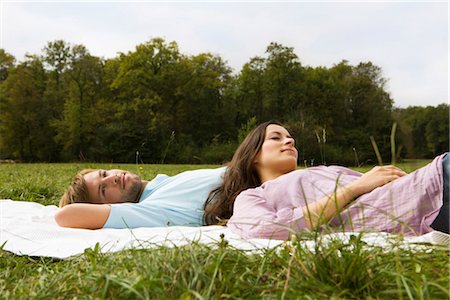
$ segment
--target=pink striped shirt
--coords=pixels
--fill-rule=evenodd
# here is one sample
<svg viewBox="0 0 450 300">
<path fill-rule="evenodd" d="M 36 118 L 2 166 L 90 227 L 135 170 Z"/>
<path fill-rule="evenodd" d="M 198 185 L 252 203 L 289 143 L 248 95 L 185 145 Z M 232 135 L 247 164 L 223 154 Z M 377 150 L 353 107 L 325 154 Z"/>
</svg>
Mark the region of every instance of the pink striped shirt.
<svg viewBox="0 0 450 300">
<path fill-rule="evenodd" d="M 258 187 L 244 191 L 237 197 L 234 206 L 234 213 L 227 225 L 230 229 L 245 238 L 259 238 L 288 239 L 289 233 L 305 229 L 303 206 L 318 200 L 334 192 L 336 186 L 345 186 L 361 177 L 361 173 L 339 166 L 320 166 L 294 171 L 267 182 Z M 379 231 L 395 233 L 402 233 L 406 235 L 419 235 L 432 231 L 431 224 L 437 216 L 443 203 L 442 155 L 437 157 L 428 165 L 376 189 L 357 198 L 329 222 L 329 226 L 337 231 Z"/>
</svg>

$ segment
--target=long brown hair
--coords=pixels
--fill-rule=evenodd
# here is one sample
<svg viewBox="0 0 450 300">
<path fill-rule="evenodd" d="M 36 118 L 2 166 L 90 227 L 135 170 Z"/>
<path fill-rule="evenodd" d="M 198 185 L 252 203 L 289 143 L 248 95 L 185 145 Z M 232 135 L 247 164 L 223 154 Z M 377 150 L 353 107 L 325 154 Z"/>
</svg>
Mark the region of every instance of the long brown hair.
<svg viewBox="0 0 450 300">
<path fill-rule="evenodd" d="M 233 213 L 233 207 L 236 197 L 243 191 L 250 188 L 254 188 L 262 184 L 256 168 L 254 162 L 261 149 L 265 139 L 266 127 L 272 124 L 284 126 L 277 121 L 270 121 L 261 124 L 251 131 L 237 149 L 227 167 L 222 185 L 210 192 L 204 206 L 204 220 L 207 225 L 221 224 L 225 224 Z"/>
</svg>

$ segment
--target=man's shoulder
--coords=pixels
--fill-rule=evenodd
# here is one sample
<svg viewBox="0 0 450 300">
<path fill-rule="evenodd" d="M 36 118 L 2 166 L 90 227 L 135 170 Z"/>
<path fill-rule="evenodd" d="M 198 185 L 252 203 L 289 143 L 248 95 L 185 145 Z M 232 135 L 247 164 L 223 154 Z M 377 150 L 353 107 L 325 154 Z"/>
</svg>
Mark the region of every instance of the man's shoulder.
<svg viewBox="0 0 450 300">
<path fill-rule="evenodd" d="M 219 167 L 221 168 L 209 169 L 202 169 L 190 170 L 182 172 L 176 175 L 171 177 L 171 179 L 175 180 L 196 179 L 200 179 L 202 178 L 207 179 L 214 180 L 219 177 L 220 177 L 225 173 L 226 167 Z"/>
<path fill-rule="evenodd" d="M 218 186 L 223 181 L 222 177 L 225 171 L 225 166 L 220 168 L 212 169 L 203 169 L 191 170 L 183 172 L 171 177 L 168 177 L 157 184 L 146 187 L 140 201 L 141 202 L 152 199 L 166 199 L 173 197 L 177 197 L 181 194 L 185 195 L 186 197 L 199 195 L 199 197 L 203 198 L 207 196 L 207 193 Z M 202 195 L 206 193 L 206 196 Z M 152 183 L 151 181 L 148 185 Z"/>
</svg>

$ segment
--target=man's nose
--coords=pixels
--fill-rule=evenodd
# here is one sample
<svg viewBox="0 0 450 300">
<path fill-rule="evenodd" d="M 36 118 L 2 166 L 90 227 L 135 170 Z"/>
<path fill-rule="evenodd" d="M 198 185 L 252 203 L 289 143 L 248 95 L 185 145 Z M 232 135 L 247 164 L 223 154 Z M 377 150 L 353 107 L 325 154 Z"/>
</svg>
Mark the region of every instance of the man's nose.
<svg viewBox="0 0 450 300">
<path fill-rule="evenodd" d="M 113 174 L 109 175 L 109 176 L 105 178 L 105 180 L 107 183 L 115 185 L 119 183 L 119 179 L 117 175 L 118 174 Z"/>
</svg>

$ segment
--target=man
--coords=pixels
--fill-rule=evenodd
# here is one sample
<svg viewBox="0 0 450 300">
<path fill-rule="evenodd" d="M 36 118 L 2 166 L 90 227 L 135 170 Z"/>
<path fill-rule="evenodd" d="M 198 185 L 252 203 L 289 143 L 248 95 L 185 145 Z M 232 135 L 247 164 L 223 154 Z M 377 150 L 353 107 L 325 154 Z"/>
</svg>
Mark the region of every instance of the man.
<svg viewBox="0 0 450 300">
<path fill-rule="evenodd" d="M 210 191 L 219 186 L 226 167 L 214 169 L 206 169 L 183 172 L 172 177 L 160 174 L 149 182 L 141 179 L 138 175 L 122 170 L 84 170 L 78 173 L 61 199 L 59 211 L 55 215 L 55 221 L 61 226 L 66 227 L 91 229 L 110 228 L 160 227 L 169 226 L 203 226 L 203 205 Z"/>
</svg>

